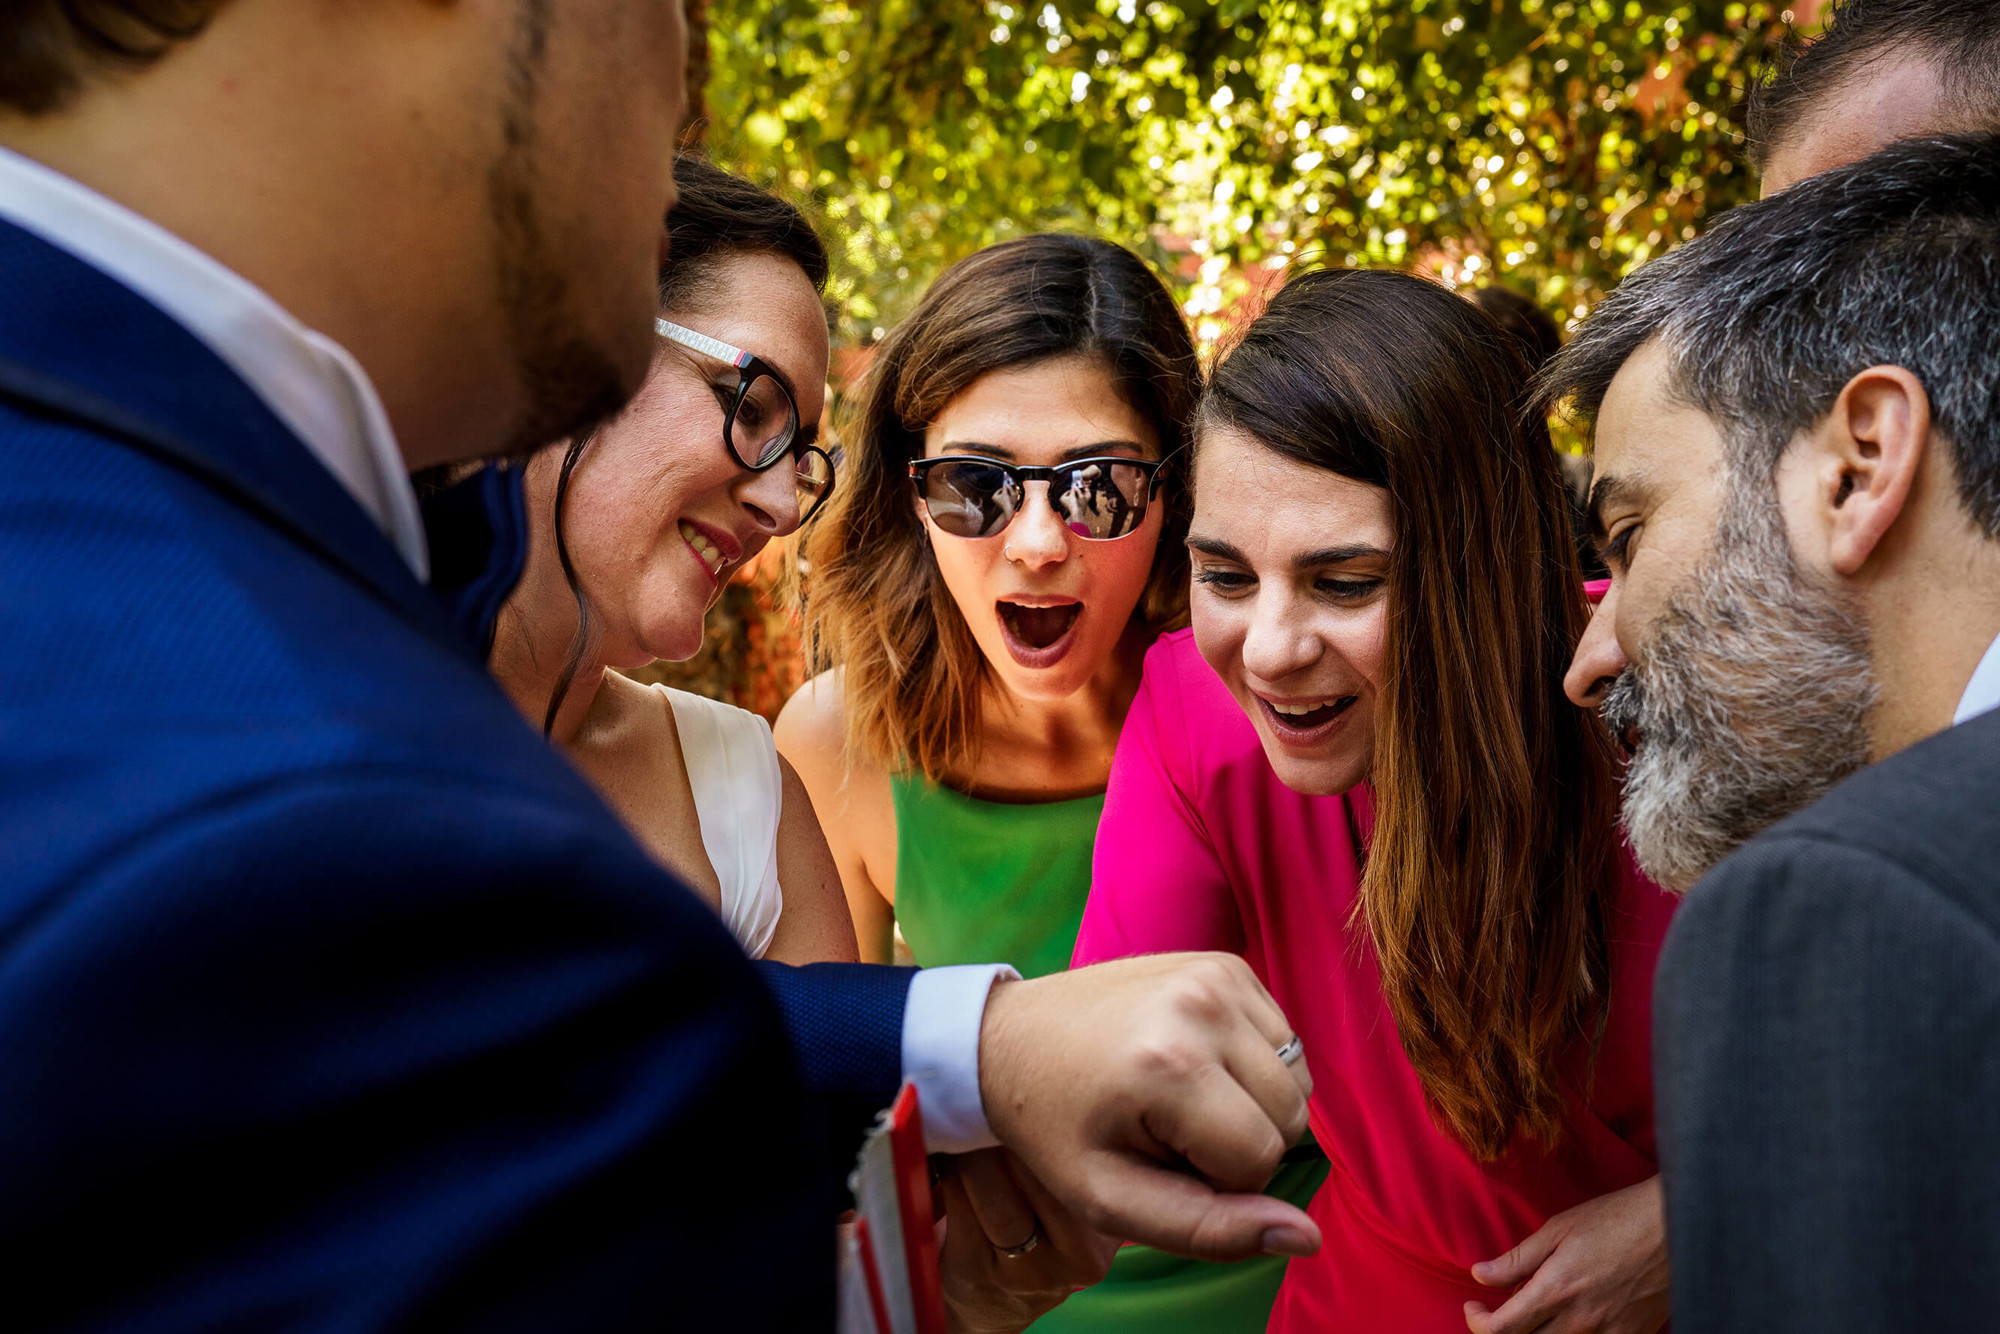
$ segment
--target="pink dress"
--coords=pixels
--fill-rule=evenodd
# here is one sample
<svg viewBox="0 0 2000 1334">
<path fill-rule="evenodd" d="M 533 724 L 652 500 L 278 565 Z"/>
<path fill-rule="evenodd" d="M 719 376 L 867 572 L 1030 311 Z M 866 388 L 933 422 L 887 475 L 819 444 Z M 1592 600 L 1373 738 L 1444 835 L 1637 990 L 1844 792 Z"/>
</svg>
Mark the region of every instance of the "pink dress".
<svg viewBox="0 0 2000 1334">
<path fill-rule="evenodd" d="M 1291 1263 L 1269 1327 L 1273 1331 L 1399 1334 L 1463 1331 L 1467 1299 L 1497 1307 L 1506 1294 L 1479 1286 L 1467 1272 L 1474 1262 L 1498 1257 L 1562 1210 L 1657 1174 L 1649 1056 L 1651 979 L 1675 900 L 1626 865 L 1610 922 L 1610 1008 L 1587 1099 L 1572 1099 L 1563 1139 L 1552 1152 L 1519 1143 L 1496 1163 L 1481 1163 L 1433 1123 L 1399 1039 L 1365 932 L 1348 928 L 1374 805 L 1366 786 L 1335 796 L 1302 796 L 1277 781 L 1251 724 L 1197 652 L 1189 630 L 1155 644 L 1119 742 L 1095 853 L 1093 885 L 1074 958 L 1077 965 L 1161 950 L 1226 950 L 1244 956 L 1297 1028 L 1312 1070 L 1311 1125 L 1333 1168 L 1309 1209 L 1326 1236 L 1318 1255 Z M 1580 1042 L 1571 1067 L 1580 1086 L 1590 1054 Z"/>
</svg>

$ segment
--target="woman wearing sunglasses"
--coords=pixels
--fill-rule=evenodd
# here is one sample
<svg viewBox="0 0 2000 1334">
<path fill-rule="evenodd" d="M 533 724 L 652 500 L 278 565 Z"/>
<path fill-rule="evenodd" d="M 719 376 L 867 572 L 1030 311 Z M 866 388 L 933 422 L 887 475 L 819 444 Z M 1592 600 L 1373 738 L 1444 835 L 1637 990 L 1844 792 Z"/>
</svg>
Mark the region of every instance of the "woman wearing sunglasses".
<svg viewBox="0 0 2000 1334">
<path fill-rule="evenodd" d="M 1619 843 L 1612 741 L 1595 717 L 1567 703 L 1561 681 L 1587 615 L 1558 468 L 1544 425 L 1521 414 L 1526 368 L 1513 341 L 1458 295 L 1407 274 L 1333 270 L 1293 277 L 1214 372 L 1197 422 L 1191 630 L 1163 637 L 1150 653 L 1113 770 L 1076 963 L 1164 950 L 1227 949 L 1247 958 L 1297 1028 L 1313 1077 L 1310 1121 L 1334 1168 L 1311 1207 L 1326 1244 L 1290 1267 L 1271 1329 L 1372 1334 L 1455 1329 L 1653 1334 L 1667 1317 L 1667 1275 L 1649 1063 L 1651 975 L 1674 901 L 1638 873 Z"/>
<path fill-rule="evenodd" d="M 698 158 L 682 156 L 674 168 L 681 199 L 667 223 L 672 263 L 661 271 L 656 360 L 642 389 L 624 413 L 589 435 L 535 456 L 524 468 L 529 549 L 522 579 L 498 618 L 491 658 L 493 671 L 524 713 L 561 745 L 652 852 L 716 908 L 750 954 L 794 963 L 856 957 L 837 874 L 803 786 L 776 753 L 768 726 L 755 714 L 675 689 L 637 684 L 615 670 L 692 656 L 703 643 L 703 619 L 728 579 L 775 539 L 793 532 L 833 492 L 833 465 L 816 445 L 830 348 L 820 290 L 828 273 L 826 250 L 793 206 Z"/>
<path fill-rule="evenodd" d="M 1091 853 L 1111 761 L 1148 645 L 1186 609 L 1186 489 L 1175 471 L 1201 380 L 1183 317 L 1162 285 L 1132 253 L 1102 241 L 1048 234 L 996 245 L 953 266 L 878 349 L 860 390 L 839 492 L 807 537 L 806 641 L 830 669 L 799 692 L 779 720 L 776 737 L 823 813 L 866 959 L 888 960 L 897 926 L 920 965 L 1003 959 L 1030 976 L 1066 968 L 1089 887 Z M 1284 1262 L 1208 1267 L 1128 1246 L 1105 1281 L 1042 1318 L 1037 1330 L 1262 1331 Z M 1309 1162 L 1286 1169 L 1286 1197 L 1303 1204 L 1324 1164 Z"/>
</svg>

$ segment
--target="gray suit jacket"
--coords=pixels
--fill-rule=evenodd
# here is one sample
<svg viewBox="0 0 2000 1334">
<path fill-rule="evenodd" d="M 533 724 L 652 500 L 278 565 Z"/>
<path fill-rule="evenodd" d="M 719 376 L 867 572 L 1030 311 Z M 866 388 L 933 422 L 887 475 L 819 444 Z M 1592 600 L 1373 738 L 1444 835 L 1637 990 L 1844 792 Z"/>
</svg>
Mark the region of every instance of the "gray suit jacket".
<svg viewBox="0 0 2000 1334">
<path fill-rule="evenodd" d="M 2000 1330 L 2000 712 L 1950 730 L 1856 775 L 1820 802 L 1745 846 L 1699 883 L 1677 915 L 1659 963 L 1655 1009 L 1656 1091 L 1677 1334 Z"/>
</svg>

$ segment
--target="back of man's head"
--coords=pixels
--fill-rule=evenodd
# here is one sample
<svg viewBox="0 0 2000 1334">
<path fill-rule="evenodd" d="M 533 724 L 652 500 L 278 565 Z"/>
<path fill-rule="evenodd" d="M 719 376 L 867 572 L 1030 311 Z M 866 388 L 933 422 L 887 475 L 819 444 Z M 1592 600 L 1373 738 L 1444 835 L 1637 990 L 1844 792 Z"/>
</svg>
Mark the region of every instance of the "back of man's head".
<svg viewBox="0 0 2000 1334">
<path fill-rule="evenodd" d="M 1815 172 L 1856 160 L 1898 138 L 2000 128 L 2000 4 L 1993 0 L 1835 0 L 1826 28 L 1817 40 L 1791 46 L 1770 78 L 1752 88 L 1748 111 L 1749 149 L 1769 192 Z"/>
<path fill-rule="evenodd" d="M 41 115 L 60 109 L 96 74 L 148 64 L 160 58 L 174 42 L 197 35 L 226 0 L 10 0 L 0 7 L 0 114 Z"/>
<path fill-rule="evenodd" d="M 1582 415 L 1594 415 L 1622 366 L 1656 338 L 1669 356 L 1668 392 L 1706 413 L 1721 426 L 1730 467 L 1740 481 L 1768 485 L 1789 443 L 1825 417 L 1850 379 L 1874 365 L 1899 365 L 1919 379 L 1928 397 L 1935 432 L 1948 442 L 1960 497 L 1983 534 L 2000 540 L 2000 133 L 1899 142 L 1865 159 L 1724 215 L 1706 234 L 1637 271 L 1594 311 L 1542 378 L 1550 398 L 1572 395 Z"/>
</svg>

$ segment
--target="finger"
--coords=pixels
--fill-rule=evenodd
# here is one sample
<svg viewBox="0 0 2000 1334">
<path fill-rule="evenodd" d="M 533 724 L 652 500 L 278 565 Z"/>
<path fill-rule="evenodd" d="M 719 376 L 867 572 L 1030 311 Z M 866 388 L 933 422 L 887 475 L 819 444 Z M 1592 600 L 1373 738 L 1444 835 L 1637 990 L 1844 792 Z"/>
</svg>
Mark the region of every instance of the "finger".
<svg viewBox="0 0 2000 1334">
<path fill-rule="evenodd" d="M 1080 1255 L 1101 1255 L 1107 1268 L 1119 1245 L 1118 1240 L 1099 1232 L 1054 1196 L 1025 1163 L 1009 1151 L 1002 1150 L 1003 1164 L 1013 1177 L 1033 1210 L 1051 1244 L 1059 1250 Z"/>
<path fill-rule="evenodd" d="M 1227 988 L 1248 1026 L 1248 1032 L 1231 1032 L 1226 1046 L 1243 1054 L 1240 1061 L 1232 1060 L 1232 1068 L 1242 1080 L 1260 1071 L 1260 1083 L 1266 1083 L 1284 1103 L 1273 1105 L 1274 1119 L 1282 1124 L 1284 1119 L 1276 1115 L 1278 1105 L 1288 1105 L 1290 1099 L 1270 1077 L 1273 1071 L 1283 1071 L 1297 1090 L 1300 1101 L 1311 1093 L 1312 1079 L 1304 1055 L 1288 1067 L 1276 1054 L 1295 1037 L 1295 1029 L 1245 961 L 1235 955 L 1218 956 L 1226 978 L 1220 985 Z M 1305 1129 L 1302 1113 L 1293 1139 Z M 1271 1060 L 1253 1059 L 1252 1053 L 1267 1053 Z"/>
<path fill-rule="evenodd" d="M 1553 1278 L 1538 1275 L 1491 1314 L 1485 1328 L 1478 1334 L 1531 1334 L 1560 1313 L 1561 1302 Z"/>
<path fill-rule="evenodd" d="M 997 1249 L 1010 1249 L 1020 1246 L 1036 1233 L 1041 1224 L 1038 1213 L 1003 1160 L 999 1149 L 988 1149 L 957 1156 L 953 1162 L 970 1210 L 988 1241 Z"/>
<path fill-rule="evenodd" d="M 1280 1200 L 1257 1194 L 1221 1194 L 1198 1179 L 1138 1155 L 1097 1154 L 1089 1164 L 1086 1221 L 1095 1230 L 1194 1259 L 1229 1262 L 1265 1255 L 1309 1255 L 1319 1250 L 1321 1230 L 1304 1212 Z"/>
<path fill-rule="evenodd" d="M 1013 1176 L 1038 1219 L 1050 1250 L 1067 1261 L 1073 1286 L 1088 1286 L 1103 1279 L 1118 1251 L 1120 1242 L 1095 1230 L 1054 1197 L 1027 1166 L 1013 1154 L 1003 1151 L 1003 1168 Z"/>
<path fill-rule="evenodd" d="M 1292 1037 L 1294 1030 L 1281 1009 L 1247 963 L 1240 957 L 1228 954 L 1213 954 L 1204 957 L 1219 969 L 1222 975 L 1216 984 L 1232 1001 L 1274 1052 Z"/>
<path fill-rule="evenodd" d="M 1555 1249 L 1562 1235 L 1560 1230 L 1551 1225 L 1545 1225 L 1505 1254 L 1492 1260 L 1480 1262 L 1472 1266 L 1471 1272 L 1476 1281 L 1490 1287 L 1512 1287 L 1526 1281 L 1538 1271 Z"/>
<path fill-rule="evenodd" d="M 1287 1067 L 1275 1050 L 1264 1043 L 1261 1033 L 1246 1029 L 1225 1047 L 1224 1064 L 1228 1071 L 1274 1123 L 1287 1147 L 1298 1142 L 1306 1130 L 1308 1116 L 1307 1099 L 1312 1084 L 1304 1055 Z"/>
<path fill-rule="evenodd" d="M 1290 1141 L 1284 1129 L 1253 1099 L 1222 1064 L 1201 1065 L 1171 1091 L 1172 1095 L 1145 1115 L 1144 1128 L 1169 1151 L 1187 1161 L 1211 1185 L 1224 1191 L 1260 1192 L 1275 1172 Z"/>
</svg>

